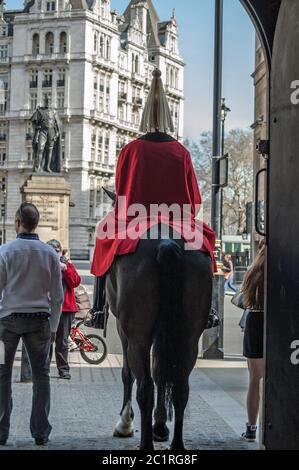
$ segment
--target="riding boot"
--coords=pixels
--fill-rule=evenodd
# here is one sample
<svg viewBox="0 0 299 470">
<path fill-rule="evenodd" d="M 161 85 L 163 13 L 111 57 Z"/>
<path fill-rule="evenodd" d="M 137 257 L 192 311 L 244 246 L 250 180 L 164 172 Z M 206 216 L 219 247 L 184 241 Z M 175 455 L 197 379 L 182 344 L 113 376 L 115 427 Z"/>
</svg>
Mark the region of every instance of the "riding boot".
<svg viewBox="0 0 299 470">
<path fill-rule="evenodd" d="M 105 306 L 106 300 L 105 291 L 105 287 L 106 275 L 100 277 L 96 277 L 94 285 L 93 306 L 90 312 L 91 316 L 97 321 L 92 320 L 93 323 L 96 323 L 96 327 L 101 329 L 105 329 L 106 317 Z"/>
<path fill-rule="evenodd" d="M 103 312 L 104 310 L 106 297 L 105 294 L 105 286 L 106 276 L 104 275 L 100 277 L 96 277 L 94 285 L 93 307 L 94 310 L 98 312 L 100 311 Z"/>
</svg>

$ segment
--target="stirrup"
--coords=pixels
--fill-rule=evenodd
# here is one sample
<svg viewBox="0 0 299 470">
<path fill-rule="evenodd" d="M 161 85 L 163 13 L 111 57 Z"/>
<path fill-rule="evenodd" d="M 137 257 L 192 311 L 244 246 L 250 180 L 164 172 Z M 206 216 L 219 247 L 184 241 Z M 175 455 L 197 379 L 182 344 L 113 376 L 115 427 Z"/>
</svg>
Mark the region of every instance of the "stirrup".
<svg viewBox="0 0 299 470">
<path fill-rule="evenodd" d="M 220 318 L 216 309 L 212 308 L 211 308 L 209 313 L 208 320 L 206 328 L 207 329 L 213 328 L 219 326 L 221 322 Z"/>
</svg>

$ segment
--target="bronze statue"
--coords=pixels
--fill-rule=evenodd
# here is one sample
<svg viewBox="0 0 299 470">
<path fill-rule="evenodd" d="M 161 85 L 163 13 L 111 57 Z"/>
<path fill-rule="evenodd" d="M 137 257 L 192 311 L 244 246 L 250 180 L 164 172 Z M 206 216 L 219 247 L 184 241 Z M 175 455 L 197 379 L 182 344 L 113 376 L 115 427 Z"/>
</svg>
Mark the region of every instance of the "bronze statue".
<svg viewBox="0 0 299 470">
<path fill-rule="evenodd" d="M 39 105 L 31 118 L 34 130 L 33 143 L 32 143 L 34 155 L 34 171 L 39 172 L 43 171 L 51 173 L 60 173 L 62 169 L 61 146 L 61 132 L 62 128 L 60 120 L 58 116 L 52 107 L 48 95 L 45 99 L 44 107 L 39 107 Z"/>
</svg>

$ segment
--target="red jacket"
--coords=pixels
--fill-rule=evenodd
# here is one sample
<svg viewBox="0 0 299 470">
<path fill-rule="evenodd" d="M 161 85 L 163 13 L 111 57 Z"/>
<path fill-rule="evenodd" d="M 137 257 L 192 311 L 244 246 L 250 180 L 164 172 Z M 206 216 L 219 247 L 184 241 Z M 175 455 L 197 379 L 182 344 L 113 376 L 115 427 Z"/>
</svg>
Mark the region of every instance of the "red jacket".
<svg viewBox="0 0 299 470">
<path fill-rule="evenodd" d="M 62 308 L 62 312 L 72 312 L 76 313 L 78 310 L 76 302 L 74 288 L 78 287 L 81 283 L 81 279 L 74 266 L 71 262 L 68 262 L 66 270 L 62 272 L 62 277 L 65 291 L 64 302 Z"/>
<path fill-rule="evenodd" d="M 201 197 L 196 176 L 190 155 L 186 148 L 177 141 L 159 143 L 151 141 L 135 140 L 123 148 L 118 160 L 116 175 L 116 190 L 117 198 L 115 209 L 108 214 L 98 226 L 96 243 L 91 271 L 95 276 L 101 276 L 107 272 L 112 264 L 115 256 L 135 252 L 139 241 L 140 237 L 134 237 L 134 227 L 132 227 L 132 237 L 127 236 L 126 232 L 130 226 L 130 219 L 127 215 L 126 208 L 137 203 L 142 204 L 148 209 L 151 204 L 165 204 L 169 206 L 176 203 L 183 208 L 187 203 L 192 209 L 192 230 L 197 231 L 199 242 L 195 248 L 209 253 L 212 259 L 214 270 L 217 271 L 214 255 L 215 242 L 216 234 L 204 223 L 197 222 L 195 218 L 199 210 L 198 206 L 201 202 Z M 139 222 L 140 233 L 144 233 L 155 224 L 163 222 L 163 218 L 151 219 L 146 218 Z M 185 242 L 190 241 L 187 224 L 173 221 L 167 223 L 175 229 L 183 227 L 186 231 Z M 108 225 L 113 226 L 117 223 L 115 236 L 98 237 L 99 230 L 105 233 Z M 120 196 L 126 196 L 127 206 L 119 217 L 118 213 Z M 124 219 L 124 229 L 119 227 L 119 223 Z"/>
</svg>

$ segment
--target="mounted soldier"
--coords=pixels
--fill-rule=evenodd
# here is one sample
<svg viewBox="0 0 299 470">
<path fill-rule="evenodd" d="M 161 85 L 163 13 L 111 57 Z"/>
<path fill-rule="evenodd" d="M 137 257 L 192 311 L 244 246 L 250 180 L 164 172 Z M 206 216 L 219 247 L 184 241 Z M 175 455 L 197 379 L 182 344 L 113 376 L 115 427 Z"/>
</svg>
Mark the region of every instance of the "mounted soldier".
<svg viewBox="0 0 299 470">
<path fill-rule="evenodd" d="M 205 224 L 196 218 L 199 212 L 201 198 L 195 173 L 190 155 L 183 145 L 171 136 L 174 128 L 159 70 L 154 70 L 152 84 L 140 127 L 144 135 L 123 148 L 119 157 L 116 174 L 116 194 L 114 208 L 98 225 L 96 244 L 91 272 L 97 277 L 97 288 L 94 295 L 94 309 L 101 313 L 104 308 L 103 292 L 106 287 L 107 304 L 117 320 L 117 327 L 123 347 L 123 365 L 122 376 L 124 387 L 123 405 L 120 418 L 113 434 L 117 437 L 131 437 L 134 433 L 132 401 L 132 388 L 135 378 L 137 382 L 137 399 L 141 414 L 140 450 L 153 450 L 153 441 L 168 441 L 169 431 L 166 423 L 169 400 L 173 405 L 175 412 L 175 426 L 171 449 L 175 451 L 184 449 L 183 432 L 184 411 L 189 397 L 189 376 L 197 360 L 199 339 L 207 325 L 212 297 L 212 276 L 216 266 L 214 258 L 215 233 Z M 154 382 L 157 388 L 157 398 L 153 426 Z M 151 213 L 153 205 L 161 208 L 156 214 Z M 176 208 L 175 214 L 170 214 L 173 204 Z"/>
<path fill-rule="evenodd" d="M 136 203 L 141 204 L 148 209 L 150 204 L 166 204 L 169 208 L 173 204 L 178 204 L 182 209 L 185 204 L 191 208 L 191 232 L 188 222 L 183 227 L 178 225 L 174 219 L 163 220 L 166 224 L 182 233 L 189 233 L 190 238 L 197 230 L 197 239 L 199 244 L 196 248 L 209 253 L 213 261 L 215 271 L 216 267 L 214 259 L 215 233 L 203 221 L 196 221 L 201 202 L 201 197 L 196 176 L 190 155 L 186 148 L 168 133 L 174 133 L 174 127 L 169 107 L 161 78 L 161 73 L 157 68 L 153 73 L 153 79 L 150 92 L 144 110 L 140 130 L 146 134 L 124 147 L 119 156 L 116 174 L 116 196 L 104 190 L 114 201 L 114 208 L 99 225 L 98 230 L 110 223 L 118 228 L 118 217 L 125 218 L 125 224 L 129 225 L 131 220 L 125 213 L 128 208 Z M 103 311 L 105 299 L 104 291 L 105 285 L 105 274 L 111 266 L 116 255 L 128 254 L 135 251 L 139 241 L 136 237 L 132 240 L 127 236 L 125 240 L 116 233 L 116 237 L 101 239 L 97 237 L 91 272 L 96 276 L 96 282 L 94 299 L 95 301 L 94 310 Z M 155 218 L 149 217 L 141 223 L 145 232 L 156 224 L 161 222 L 161 217 Z M 126 198 L 126 207 L 120 207 L 118 200 L 119 195 Z"/>
</svg>

